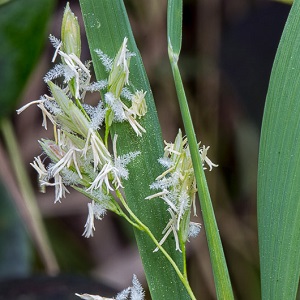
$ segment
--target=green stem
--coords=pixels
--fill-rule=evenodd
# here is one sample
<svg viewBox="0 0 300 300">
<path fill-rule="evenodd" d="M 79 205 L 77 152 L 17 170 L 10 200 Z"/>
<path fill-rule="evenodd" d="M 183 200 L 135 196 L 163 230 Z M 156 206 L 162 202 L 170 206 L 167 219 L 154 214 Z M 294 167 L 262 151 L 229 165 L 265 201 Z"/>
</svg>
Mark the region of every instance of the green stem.
<svg viewBox="0 0 300 300">
<path fill-rule="evenodd" d="M 110 131 L 110 120 L 109 120 L 111 112 L 109 107 L 108 109 L 105 116 L 105 130 L 104 143 L 106 147 L 107 149 L 108 147 L 108 139 Z"/>
<path fill-rule="evenodd" d="M 12 125 L 9 119 L 3 119 L 0 126 L 10 159 L 12 165 L 18 182 L 19 187 L 25 203 L 27 210 L 26 214 L 28 217 L 26 224 L 31 235 L 41 256 L 41 258 L 49 275 L 56 275 L 59 271 L 59 267 L 54 254 L 50 246 L 46 230 L 39 209 L 35 200 L 35 196 L 29 180 L 19 151 L 20 147 L 18 145 Z"/>
<path fill-rule="evenodd" d="M 111 197 L 110 201 L 114 204 L 113 205 L 107 209 L 113 212 L 127 220 L 131 225 L 140 230 L 142 230 L 142 228 L 137 224 L 132 221 L 124 212 L 117 201 L 112 197 Z M 92 200 L 99 204 L 101 204 L 101 202 L 98 198 L 91 194 L 86 191 L 86 190 L 75 185 L 72 185 L 73 188 L 81 193 Z"/>
<path fill-rule="evenodd" d="M 139 219 L 133 212 L 129 207 L 126 202 L 120 191 L 117 190 L 116 193 L 117 196 L 120 200 L 122 204 L 136 223 L 140 226 L 140 230 L 144 231 L 152 240 L 157 247 L 164 255 L 173 267 L 179 278 L 185 287 L 188 293 L 192 300 L 196 300 L 196 299 L 190 286 L 186 276 L 182 274 L 178 267 L 174 261 L 166 251 L 159 243 L 152 233 L 150 229 L 143 223 Z"/>
<path fill-rule="evenodd" d="M 178 56 L 176 56 L 170 50 L 169 54 L 173 75 L 181 112 L 186 133 L 187 136 L 197 184 L 199 197 L 208 244 L 217 294 L 218 299 L 234 299 L 229 275 L 221 241 L 218 228 L 215 217 L 209 191 L 203 168 L 196 137 L 189 109 L 182 81 L 179 69 L 177 63 Z"/>
<path fill-rule="evenodd" d="M 107 149 L 108 147 L 108 142 L 109 132 L 110 132 L 108 127 L 106 125 L 105 128 L 105 134 L 104 143 L 106 147 Z"/>
<path fill-rule="evenodd" d="M 142 231 L 145 229 L 139 225 L 131 220 L 121 209 L 119 215 L 124 218 L 133 226 L 138 229 Z"/>
<path fill-rule="evenodd" d="M 185 243 L 180 237 L 180 247 L 182 252 L 183 268 L 183 275 L 187 280 L 187 272 L 186 257 L 186 250 Z"/>
</svg>

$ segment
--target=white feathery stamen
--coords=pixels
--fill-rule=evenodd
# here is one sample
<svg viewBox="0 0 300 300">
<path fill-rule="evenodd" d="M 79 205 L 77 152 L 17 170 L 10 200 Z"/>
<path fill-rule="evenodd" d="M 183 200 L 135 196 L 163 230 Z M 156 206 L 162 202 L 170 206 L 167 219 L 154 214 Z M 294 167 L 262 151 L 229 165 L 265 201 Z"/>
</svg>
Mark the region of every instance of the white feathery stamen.
<svg viewBox="0 0 300 300">
<path fill-rule="evenodd" d="M 94 130 L 90 128 L 86 139 L 86 143 L 85 146 L 83 150 L 83 155 L 86 157 L 87 152 L 89 148 L 90 147 L 91 147 L 93 156 L 94 164 L 94 171 L 95 171 L 99 164 L 101 166 L 106 163 L 111 161 L 111 156 L 107 149 L 103 143 L 97 136 Z"/>
<path fill-rule="evenodd" d="M 36 157 L 34 157 L 34 162 L 29 164 L 38 172 L 39 178 L 40 180 L 44 180 L 48 175 L 48 173 L 43 163 L 40 158 L 40 156 Z"/>
<path fill-rule="evenodd" d="M 209 150 L 210 146 L 205 147 L 205 145 L 202 146 L 204 147 L 200 150 L 201 158 L 203 163 L 203 165 L 205 161 L 206 163 L 209 167 L 209 171 L 210 171 L 214 168 L 212 167 L 218 167 L 218 165 L 213 163 L 212 162 L 207 156 L 208 148 Z"/>
<path fill-rule="evenodd" d="M 112 171 L 113 167 L 111 164 L 112 163 L 109 163 L 105 164 L 95 179 L 91 184 L 91 185 L 87 190 L 87 191 L 91 191 L 102 187 L 103 183 L 105 184 L 107 191 L 107 192 L 112 191 L 113 191 L 113 189 L 110 185 L 109 179 L 108 176 L 111 171 Z"/>
<path fill-rule="evenodd" d="M 43 118 L 42 126 L 47 130 L 47 117 L 53 125 L 56 124 L 56 123 L 51 113 L 49 113 L 49 112 L 45 107 L 43 102 L 39 104 L 36 106 L 40 108 L 42 112 Z"/>
<path fill-rule="evenodd" d="M 165 201 L 171 209 L 175 212 L 177 212 L 177 208 L 172 201 L 165 196 L 162 196 L 161 199 Z"/>
<path fill-rule="evenodd" d="M 63 183 L 62 177 L 58 174 L 57 174 L 53 176 L 54 180 L 54 183 L 50 183 L 45 181 L 41 181 L 41 186 L 54 186 L 55 188 L 55 201 L 54 203 L 58 202 L 62 202 L 59 200 L 66 197 L 66 192 L 69 193 L 70 193 Z"/>
<path fill-rule="evenodd" d="M 83 233 L 83 236 L 87 238 L 92 237 L 93 235 L 93 231 L 95 230 L 94 221 L 94 209 L 93 211 L 94 200 L 92 203 L 88 203 L 88 217 L 85 225 L 85 229 Z"/>
<path fill-rule="evenodd" d="M 169 191 L 165 189 L 162 191 L 157 193 L 146 197 L 145 199 L 148 200 L 158 197 L 164 196 L 168 194 L 169 192 Z"/>
<path fill-rule="evenodd" d="M 73 162 L 77 172 L 80 178 L 82 178 L 82 176 L 77 163 L 76 153 L 74 152 L 81 152 L 81 150 L 73 147 L 70 149 L 69 149 L 67 153 L 66 152 L 62 159 L 59 160 L 54 166 L 49 169 L 50 173 L 54 176 L 60 172 L 64 167 L 70 167 L 71 163 Z"/>
<path fill-rule="evenodd" d="M 20 114 L 21 113 L 30 106 L 34 104 L 40 104 L 45 102 L 47 100 L 45 99 L 39 99 L 41 100 L 36 100 L 32 101 L 18 109 L 17 111 L 16 109 L 17 114 Z"/>
</svg>

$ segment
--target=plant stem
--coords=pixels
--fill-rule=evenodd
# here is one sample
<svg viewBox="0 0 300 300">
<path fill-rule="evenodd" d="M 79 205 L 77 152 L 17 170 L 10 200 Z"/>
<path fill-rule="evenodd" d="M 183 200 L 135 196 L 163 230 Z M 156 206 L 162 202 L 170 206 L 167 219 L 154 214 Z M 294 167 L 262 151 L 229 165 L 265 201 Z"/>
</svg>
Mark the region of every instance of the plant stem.
<svg viewBox="0 0 300 300">
<path fill-rule="evenodd" d="M 140 230 L 144 231 L 152 240 L 157 247 L 164 255 L 173 267 L 179 278 L 181 280 L 187 291 L 192 300 L 196 300 L 196 297 L 195 297 L 187 279 L 186 275 L 182 274 L 178 267 L 174 261 L 161 245 L 159 243 L 152 233 L 150 229 L 143 223 L 139 219 L 133 212 L 129 207 L 126 202 L 120 191 L 117 190 L 116 193 L 117 196 L 120 200 L 122 204 L 136 223 L 140 226 Z"/>
<path fill-rule="evenodd" d="M 219 232 L 214 213 L 209 191 L 203 168 L 198 145 L 191 117 L 184 89 L 179 69 L 177 64 L 178 58 L 172 51 L 171 45 L 169 45 L 169 55 L 177 93 L 181 112 L 186 133 L 188 140 L 198 191 L 207 238 L 211 261 L 218 299 L 225 299 L 227 300 L 234 299 L 230 279 L 224 254 Z"/>
<path fill-rule="evenodd" d="M 183 275 L 187 280 L 187 272 L 186 257 L 186 250 L 185 243 L 180 237 L 180 247 L 182 252 L 183 266 Z"/>
<path fill-rule="evenodd" d="M 145 229 L 139 225 L 131 220 L 125 213 L 121 210 L 119 213 L 120 216 L 125 218 L 125 220 L 126 220 L 133 226 L 138 229 L 142 231 Z"/>
<path fill-rule="evenodd" d="M 110 132 L 110 128 L 112 124 L 111 120 L 111 116 L 112 112 L 111 108 L 108 108 L 105 115 L 105 131 L 104 142 L 107 149 L 108 147 L 108 140 Z"/>
</svg>

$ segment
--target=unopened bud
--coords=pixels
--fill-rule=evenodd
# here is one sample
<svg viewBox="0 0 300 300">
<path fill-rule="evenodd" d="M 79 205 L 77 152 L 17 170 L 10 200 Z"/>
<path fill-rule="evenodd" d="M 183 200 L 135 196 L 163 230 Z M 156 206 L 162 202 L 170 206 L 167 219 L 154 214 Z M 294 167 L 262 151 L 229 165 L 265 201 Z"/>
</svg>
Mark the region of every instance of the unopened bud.
<svg viewBox="0 0 300 300">
<path fill-rule="evenodd" d="M 69 3 L 67 3 L 64 13 L 63 19 L 62 22 L 61 35 L 63 46 L 63 51 L 67 54 L 75 54 L 80 59 L 81 49 L 80 29 L 77 18 L 73 13 L 70 8 Z"/>
<path fill-rule="evenodd" d="M 147 112 L 147 107 L 145 99 L 146 92 L 140 91 L 136 91 L 136 92 L 132 97 L 132 104 L 131 108 L 138 117 L 140 117 L 144 116 Z"/>
<path fill-rule="evenodd" d="M 84 137 L 88 136 L 89 126 L 89 122 L 86 117 L 80 109 L 74 104 L 72 100 L 70 100 L 63 90 L 53 83 L 50 81 L 47 83 L 55 100 L 59 105 L 63 112 L 63 114 L 58 114 L 57 119 L 65 131 L 74 132 Z"/>
<path fill-rule="evenodd" d="M 127 38 L 124 38 L 124 40 L 121 47 L 118 52 L 114 60 L 113 66 L 111 71 L 109 75 L 108 82 L 109 91 L 114 94 L 115 98 L 119 98 L 124 85 L 129 83 L 128 79 L 129 77 L 129 72 L 130 54 L 127 48 Z"/>
</svg>

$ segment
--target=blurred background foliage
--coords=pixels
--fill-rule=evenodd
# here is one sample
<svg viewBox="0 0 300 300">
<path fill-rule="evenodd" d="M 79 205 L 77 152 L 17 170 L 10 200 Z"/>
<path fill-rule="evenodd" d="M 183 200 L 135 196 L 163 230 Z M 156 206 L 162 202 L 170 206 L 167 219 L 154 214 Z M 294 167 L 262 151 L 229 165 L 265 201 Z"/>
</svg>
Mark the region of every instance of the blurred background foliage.
<svg viewBox="0 0 300 300">
<path fill-rule="evenodd" d="M 20 278 L 24 278 L 27 287 L 34 290 L 40 285 L 38 292 L 44 298 L 27 298 L 32 299 L 54 299 L 53 290 L 60 290 L 62 294 L 55 294 L 56 299 L 74 299 L 74 292 L 104 293 L 98 281 L 117 290 L 128 286 L 134 272 L 145 286 L 143 270 L 130 227 L 109 213 L 102 222 L 96 222 L 95 237 L 87 239 L 81 236 L 87 215 L 87 200 L 73 190 L 62 203 L 54 204 L 54 191 L 50 190 L 45 194 L 39 193 L 36 174 L 29 164 L 41 151 L 37 142 L 39 138 L 52 135 L 51 129 L 43 130 L 41 112 L 35 107 L 30 107 L 20 116 L 16 116 L 15 109 L 48 92 L 42 78 L 51 66 L 51 61 L 54 51 L 47 39 L 50 32 L 59 38 L 62 15 L 66 1 L 35 0 L 12 0 L 0 7 L 0 118 L 12 121 L 23 161 L 36 193 L 36 200 L 50 239 L 50 250 L 54 253 L 60 269 L 56 277 L 44 277 L 49 271 L 44 262 L 43 253 L 39 249 L 31 226 L 30 215 L 26 213 L 2 135 L 0 149 L 0 299 L 18 299 L 18 289 L 20 295 L 29 294 Z M 282 3 L 264 0 L 184 0 L 183 43 L 180 66 L 198 138 L 203 144 L 211 146 L 210 158 L 220 166 L 207 175 L 217 219 L 236 299 L 260 299 L 259 268 L 256 215 L 256 185 L 258 142 L 264 103 L 272 64 L 280 37 L 290 6 Z M 168 141 L 172 141 L 182 124 L 167 54 L 166 29 L 166 0 L 126 0 L 125 2 L 138 46 L 142 55 L 157 106 L 164 137 Z M 215 299 L 214 287 L 204 230 L 196 239 L 191 240 L 188 246 L 188 266 L 190 281 L 198 299 Z M 82 61 L 91 59 L 82 26 L 83 46 Z M 78 1 L 71 1 L 71 7 L 83 27 Z M 96 104 L 99 96 L 94 93 L 87 102 Z M 52 297 L 46 298 L 42 291 L 52 289 Z M 9 288 L 12 283 L 14 293 Z M 87 281 L 85 286 L 79 284 Z"/>
</svg>

